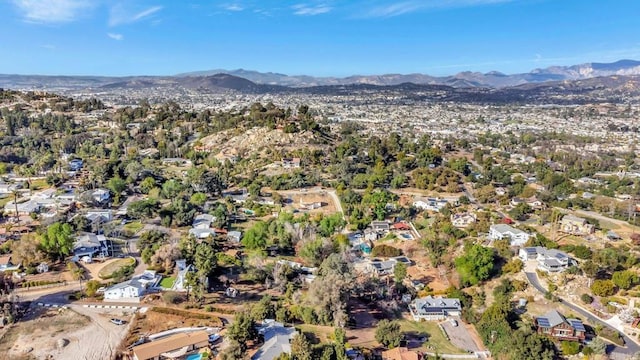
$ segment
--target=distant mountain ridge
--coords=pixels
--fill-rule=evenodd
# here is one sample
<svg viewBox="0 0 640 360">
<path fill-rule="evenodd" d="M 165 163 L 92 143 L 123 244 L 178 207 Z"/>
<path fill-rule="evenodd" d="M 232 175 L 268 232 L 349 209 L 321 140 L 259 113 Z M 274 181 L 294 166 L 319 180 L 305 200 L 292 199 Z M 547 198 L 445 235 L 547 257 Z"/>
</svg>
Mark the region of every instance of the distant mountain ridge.
<svg viewBox="0 0 640 360">
<path fill-rule="evenodd" d="M 485 73 L 465 71 L 454 75 L 437 77 L 419 73 L 407 74 L 357 75 L 342 78 L 336 77 L 316 77 L 305 75 L 288 75 L 270 72 L 265 73 L 243 69 L 231 70 L 218 69 L 212 70 L 185 73 L 174 75 L 178 77 L 192 77 L 212 75 L 222 73 L 240 77 L 247 79 L 258 84 L 275 85 L 293 87 L 306 87 L 332 85 L 366 84 L 375 85 L 398 85 L 404 83 L 443 85 L 455 87 L 485 87 L 498 88 L 514 86 L 530 83 L 540 83 L 549 81 L 576 80 L 615 75 L 640 75 L 640 61 L 626 59 L 611 63 L 588 63 L 570 66 L 553 66 L 542 69 L 535 69 L 527 73 L 513 74 L 509 75 L 496 71 Z"/>
<path fill-rule="evenodd" d="M 613 63 L 591 63 L 569 66 L 553 66 L 542 69 L 535 69 L 527 73 L 509 75 L 496 71 L 484 73 L 468 71 L 449 76 L 436 77 L 424 74 L 404 74 L 358 75 L 346 77 L 316 77 L 304 75 L 294 76 L 270 72 L 264 73 L 242 69 L 234 70 L 216 70 L 187 73 L 170 76 L 134 76 L 118 77 L 96 76 L 60 76 L 0 74 L 0 88 L 73 91 L 78 90 L 106 90 L 174 87 L 218 91 L 233 91 L 257 93 L 297 91 L 295 89 L 310 89 L 313 93 L 313 88 L 331 86 L 369 85 L 374 86 L 395 86 L 410 83 L 425 86 L 444 86 L 456 88 L 502 89 L 553 82 L 576 81 L 616 76 L 633 77 L 640 75 L 640 61 L 632 60 L 621 60 Z"/>
</svg>

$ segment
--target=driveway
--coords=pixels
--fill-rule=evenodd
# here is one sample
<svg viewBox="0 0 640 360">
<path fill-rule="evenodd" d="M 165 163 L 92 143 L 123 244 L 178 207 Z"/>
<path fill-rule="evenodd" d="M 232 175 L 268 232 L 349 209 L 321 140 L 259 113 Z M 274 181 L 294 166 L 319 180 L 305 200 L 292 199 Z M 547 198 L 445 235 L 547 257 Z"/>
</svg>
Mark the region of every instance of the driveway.
<svg viewBox="0 0 640 360">
<path fill-rule="evenodd" d="M 625 341 L 625 347 L 618 346 L 612 344 L 608 346 L 607 351 L 609 353 L 614 357 L 619 358 L 628 358 L 640 350 L 640 346 L 633 341 L 625 334 L 612 326 L 603 320 L 600 319 L 591 313 L 576 305 L 561 298 L 558 298 L 558 301 L 583 316 L 586 320 L 592 324 L 599 324 L 604 327 L 608 327 L 620 333 Z M 525 274 L 529 283 L 541 293 L 546 293 L 547 291 L 540 283 L 537 274 L 534 272 L 526 272 Z"/>
<path fill-rule="evenodd" d="M 474 352 L 481 351 L 473 339 L 473 337 L 462 321 L 457 320 L 458 325 L 454 326 L 450 321 L 445 321 L 440 324 L 443 328 L 449 338 L 451 343 L 455 346 L 463 350 Z"/>
</svg>

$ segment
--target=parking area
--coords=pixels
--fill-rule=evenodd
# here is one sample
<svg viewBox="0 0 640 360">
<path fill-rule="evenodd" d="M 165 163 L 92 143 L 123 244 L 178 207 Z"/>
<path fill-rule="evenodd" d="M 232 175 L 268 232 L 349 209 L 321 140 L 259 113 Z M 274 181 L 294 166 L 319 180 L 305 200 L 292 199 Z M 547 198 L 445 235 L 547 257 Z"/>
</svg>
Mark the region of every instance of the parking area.
<svg viewBox="0 0 640 360">
<path fill-rule="evenodd" d="M 472 352 L 481 351 L 481 350 L 478 346 L 474 340 L 472 335 L 463 322 L 458 320 L 456 322 L 458 326 L 454 325 L 452 321 L 445 321 L 441 323 L 441 325 L 449 338 L 451 343 L 455 346 L 463 350 Z"/>
</svg>

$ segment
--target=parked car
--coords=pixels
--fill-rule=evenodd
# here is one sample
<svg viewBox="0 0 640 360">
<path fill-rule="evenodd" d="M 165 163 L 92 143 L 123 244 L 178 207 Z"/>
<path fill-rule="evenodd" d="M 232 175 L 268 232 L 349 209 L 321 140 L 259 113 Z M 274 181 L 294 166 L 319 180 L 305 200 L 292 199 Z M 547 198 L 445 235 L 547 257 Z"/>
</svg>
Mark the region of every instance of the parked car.
<svg viewBox="0 0 640 360">
<path fill-rule="evenodd" d="M 458 325 L 458 324 L 457 320 L 453 319 L 451 319 L 450 322 L 452 326 L 457 327 Z"/>
<path fill-rule="evenodd" d="M 126 322 L 120 319 L 113 318 L 109 320 L 111 321 L 110 322 L 117 325 L 124 325 L 125 323 Z"/>
</svg>

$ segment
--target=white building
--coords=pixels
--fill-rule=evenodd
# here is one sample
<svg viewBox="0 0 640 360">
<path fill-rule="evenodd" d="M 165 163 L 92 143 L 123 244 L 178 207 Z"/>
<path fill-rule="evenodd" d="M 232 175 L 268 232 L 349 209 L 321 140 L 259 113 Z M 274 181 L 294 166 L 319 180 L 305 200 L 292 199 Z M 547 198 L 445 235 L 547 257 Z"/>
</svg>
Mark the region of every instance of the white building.
<svg viewBox="0 0 640 360">
<path fill-rule="evenodd" d="M 512 227 L 506 224 L 495 224 L 490 226 L 489 233 L 489 239 L 493 241 L 498 240 L 505 239 L 509 239 L 510 243 L 510 246 L 522 246 L 530 239 L 530 234 L 518 229 Z"/>
<path fill-rule="evenodd" d="M 133 279 L 128 281 L 114 285 L 106 289 L 104 293 L 104 301 L 115 300 L 129 300 L 133 302 L 137 302 L 144 293 L 145 288 L 144 288 L 143 284 L 136 280 Z"/>
<path fill-rule="evenodd" d="M 426 199 L 420 199 L 413 202 L 413 207 L 418 208 L 416 209 L 438 212 L 448 204 L 448 201 L 444 199 L 434 198 L 428 198 Z"/>
<path fill-rule="evenodd" d="M 427 321 L 438 320 L 444 320 L 450 317 L 456 317 L 460 316 L 462 311 L 460 299 L 454 298 L 447 298 L 427 296 L 427 297 L 415 299 L 409 306 L 410 311 L 414 321 L 429 320 Z"/>
<path fill-rule="evenodd" d="M 569 255 L 562 251 L 554 249 L 548 249 L 544 247 L 529 247 L 525 248 L 520 248 L 518 255 L 522 261 L 535 260 L 538 262 L 538 269 L 548 272 L 561 272 L 565 270 L 569 267 L 575 264 L 575 261 L 570 258 Z"/>
</svg>

